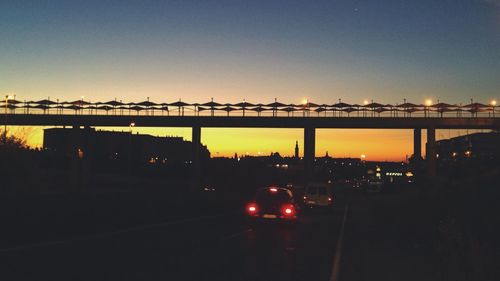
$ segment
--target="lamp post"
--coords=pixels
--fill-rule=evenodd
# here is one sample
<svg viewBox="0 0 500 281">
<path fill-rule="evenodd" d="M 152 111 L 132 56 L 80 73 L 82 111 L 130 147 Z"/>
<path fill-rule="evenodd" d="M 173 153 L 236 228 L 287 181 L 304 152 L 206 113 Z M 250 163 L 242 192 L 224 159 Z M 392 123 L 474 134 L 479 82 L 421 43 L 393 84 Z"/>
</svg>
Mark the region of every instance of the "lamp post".
<svg viewBox="0 0 500 281">
<path fill-rule="evenodd" d="M 492 108 L 492 116 L 495 117 L 495 109 L 497 102 L 496 100 L 492 100 L 490 104 L 491 104 Z"/>
<path fill-rule="evenodd" d="M 303 117 L 306 117 L 306 112 L 308 108 L 308 104 L 309 104 L 308 98 L 305 98 L 302 103 L 303 103 Z"/>
<path fill-rule="evenodd" d="M 425 102 L 424 111 L 424 116 L 427 117 L 428 117 L 428 115 L 430 116 L 429 108 L 432 104 L 432 100 L 431 99 L 427 99 Z"/>
<path fill-rule="evenodd" d="M 406 98 L 404 98 L 403 101 L 404 106 L 403 109 L 404 111 L 403 116 L 406 117 Z"/>
<path fill-rule="evenodd" d="M 128 162 L 128 169 L 129 175 L 131 171 L 132 153 L 132 128 L 135 127 L 135 122 L 131 122 L 129 125 L 129 134 L 130 132 L 129 141 L 129 145 Z"/>
<path fill-rule="evenodd" d="M 80 111 L 81 109 L 80 114 L 82 115 L 84 111 L 83 112 L 84 97 L 82 94 L 81 98 L 80 107 L 81 105 Z"/>
<path fill-rule="evenodd" d="M 6 95 L 5 98 L 5 111 L 4 116 L 5 116 L 4 133 L 4 143 L 6 146 L 7 142 L 7 120 L 8 106 L 8 102 L 12 97 L 10 95 Z"/>
</svg>

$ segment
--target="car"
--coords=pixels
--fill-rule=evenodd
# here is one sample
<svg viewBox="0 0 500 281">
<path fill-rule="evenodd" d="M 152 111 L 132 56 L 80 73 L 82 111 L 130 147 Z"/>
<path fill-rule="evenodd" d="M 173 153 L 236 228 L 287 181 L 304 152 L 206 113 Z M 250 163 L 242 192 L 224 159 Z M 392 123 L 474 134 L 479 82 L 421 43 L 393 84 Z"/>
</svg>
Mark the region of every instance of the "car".
<svg viewBox="0 0 500 281">
<path fill-rule="evenodd" d="M 298 217 L 297 217 L 299 208 L 295 201 L 293 194 L 291 191 L 285 188 L 275 187 L 273 186 L 259 189 L 251 202 L 247 203 L 246 208 L 246 213 L 249 218 L 253 220 L 275 220 L 296 221 Z"/>
<path fill-rule="evenodd" d="M 304 193 L 303 201 L 304 199 L 304 205 L 308 207 L 329 207 L 333 206 L 333 193 L 332 189 L 333 189 L 331 184 L 317 183 L 311 183 L 306 186 Z"/>
</svg>

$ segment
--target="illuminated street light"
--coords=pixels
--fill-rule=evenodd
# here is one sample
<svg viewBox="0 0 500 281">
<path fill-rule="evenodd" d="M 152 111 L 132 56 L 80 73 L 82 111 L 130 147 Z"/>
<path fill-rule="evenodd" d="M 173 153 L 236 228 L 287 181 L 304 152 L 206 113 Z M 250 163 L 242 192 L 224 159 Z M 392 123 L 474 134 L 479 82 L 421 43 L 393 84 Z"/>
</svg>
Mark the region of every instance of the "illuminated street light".
<svg viewBox="0 0 500 281">
<path fill-rule="evenodd" d="M 306 112 L 308 108 L 309 103 L 308 98 L 304 98 L 302 101 L 303 107 L 303 114 L 304 118 L 306 116 Z"/>
<path fill-rule="evenodd" d="M 129 125 L 130 134 L 129 141 L 128 161 L 127 166 L 129 174 L 131 172 L 132 162 L 132 128 L 136 126 L 135 122 L 131 122 Z"/>
<path fill-rule="evenodd" d="M 364 100 L 363 102 L 364 106 L 368 105 L 369 103 L 369 101 L 368 100 Z M 365 110 L 364 110 L 362 114 L 364 118 L 365 116 L 366 118 L 366 114 L 367 114 Z"/>
<path fill-rule="evenodd" d="M 492 100 L 490 103 L 492 107 L 492 114 L 494 118 L 495 116 L 495 108 L 497 104 L 497 101 L 496 100 Z"/>
<path fill-rule="evenodd" d="M 425 102 L 424 111 L 424 115 L 426 118 L 428 114 L 430 117 L 429 107 L 432 106 L 433 103 L 431 99 L 427 99 Z"/>
</svg>

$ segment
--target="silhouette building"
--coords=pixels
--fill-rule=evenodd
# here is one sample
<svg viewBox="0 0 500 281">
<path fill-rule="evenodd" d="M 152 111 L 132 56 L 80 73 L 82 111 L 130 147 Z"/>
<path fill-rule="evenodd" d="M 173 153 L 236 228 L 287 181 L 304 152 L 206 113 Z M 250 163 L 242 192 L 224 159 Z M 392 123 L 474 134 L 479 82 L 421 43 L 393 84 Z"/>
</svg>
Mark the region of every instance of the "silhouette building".
<svg viewBox="0 0 500 281">
<path fill-rule="evenodd" d="M 115 162 L 126 162 L 131 161 L 135 163 L 163 164 L 190 163 L 193 161 L 193 143 L 185 140 L 181 137 L 157 137 L 150 135 L 127 132 L 103 131 L 97 131 L 92 128 L 76 129 L 56 128 L 44 129 L 43 145 L 44 149 L 52 151 L 56 153 L 68 155 L 78 146 L 78 152 L 81 146 L 83 152 L 97 162 L 104 163 L 112 161 Z M 210 158 L 210 153 L 206 146 L 201 145 L 199 150 L 202 161 Z"/>
<path fill-rule="evenodd" d="M 500 158 L 500 132 L 492 132 L 490 133 L 476 133 L 452 138 L 438 141 L 436 143 L 436 150 L 438 159 L 440 162 L 453 161 L 458 161 L 462 159 L 475 159 L 487 161 L 491 160 L 498 161 Z"/>
</svg>

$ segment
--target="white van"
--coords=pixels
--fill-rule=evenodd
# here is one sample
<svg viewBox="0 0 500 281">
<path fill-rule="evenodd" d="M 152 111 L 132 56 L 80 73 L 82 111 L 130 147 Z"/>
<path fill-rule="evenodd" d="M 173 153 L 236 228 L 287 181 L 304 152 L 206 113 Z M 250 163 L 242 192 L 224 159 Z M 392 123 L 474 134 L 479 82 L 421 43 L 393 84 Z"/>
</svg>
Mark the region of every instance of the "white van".
<svg viewBox="0 0 500 281">
<path fill-rule="evenodd" d="M 333 187 L 331 184 L 317 183 L 311 183 L 306 186 L 304 193 L 304 204 L 307 206 L 321 206 L 328 207 L 333 205 Z"/>
</svg>

